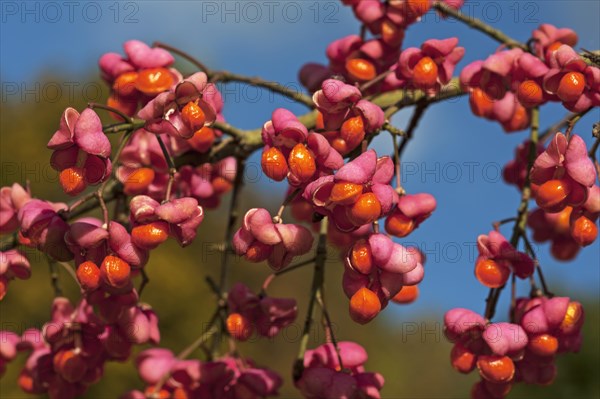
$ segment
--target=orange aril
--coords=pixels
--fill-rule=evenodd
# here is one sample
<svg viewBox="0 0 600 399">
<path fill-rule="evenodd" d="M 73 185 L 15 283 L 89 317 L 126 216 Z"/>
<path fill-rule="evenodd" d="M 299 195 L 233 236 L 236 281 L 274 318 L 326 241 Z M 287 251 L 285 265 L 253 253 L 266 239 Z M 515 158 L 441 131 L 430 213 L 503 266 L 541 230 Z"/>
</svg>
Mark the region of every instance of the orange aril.
<svg viewBox="0 0 600 399">
<path fill-rule="evenodd" d="M 356 116 L 346 120 L 342 125 L 340 129 L 340 137 L 345 140 L 349 148 L 355 148 L 361 143 L 365 136 L 364 122 L 361 116 Z"/>
<path fill-rule="evenodd" d="M 415 66 L 413 70 L 413 81 L 416 87 L 423 88 L 429 88 L 434 87 L 437 81 L 438 75 L 438 67 L 432 58 L 426 56 L 419 60 Z"/>
<path fill-rule="evenodd" d="M 263 150 L 261 161 L 261 166 L 264 173 L 270 178 L 276 181 L 281 181 L 285 179 L 288 173 L 288 166 L 285 157 L 281 151 L 277 147 L 272 147 L 267 150 Z"/>
<path fill-rule="evenodd" d="M 84 169 L 75 166 L 62 170 L 59 175 L 59 181 L 65 193 L 69 195 L 74 196 L 82 192 L 87 186 L 84 176 Z"/>
<path fill-rule="evenodd" d="M 187 140 L 189 145 L 194 149 L 199 152 L 203 153 L 208 151 L 212 146 L 216 138 L 214 130 L 210 127 L 204 126 L 195 132 L 193 136 Z"/>
<path fill-rule="evenodd" d="M 381 214 L 381 204 L 374 193 L 362 193 L 352 206 L 348 208 L 346 213 L 348 218 L 355 226 L 359 226 L 373 222 L 379 218 Z"/>
<path fill-rule="evenodd" d="M 97 289 L 100 284 L 100 270 L 96 264 L 90 261 L 86 261 L 79 265 L 76 272 L 77 278 L 82 288 L 87 291 L 91 291 Z"/>
<path fill-rule="evenodd" d="M 354 244 L 351 249 L 350 254 L 350 263 L 354 270 L 366 275 L 370 274 L 374 267 L 371 249 L 369 244 L 365 239 L 361 239 Z"/>
<path fill-rule="evenodd" d="M 538 105 L 543 102 L 543 93 L 542 89 L 538 83 L 532 80 L 524 80 L 519 86 L 517 92 L 517 97 L 523 106 L 530 108 Z"/>
<path fill-rule="evenodd" d="M 340 182 L 334 184 L 331 191 L 329 200 L 340 205 L 350 205 L 356 202 L 363 191 L 363 186 L 359 184 L 344 182 Z"/>
<path fill-rule="evenodd" d="M 549 334 L 537 334 L 529 339 L 528 346 L 527 346 L 530 351 L 538 356 L 547 357 L 554 355 L 558 349 L 559 344 L 557 338 Z"/>
<path fill-rule="evenodd" d="M 419 289 L 417 285 L 410 286 L 403 286 L 401 290 L 392 298 L 392 301 L 399 304 L 409 304 L 414 302 L 418 298 L 419 294 Z"/>
<path fill-rule="evenodd" d="M 358 290 L 352 297 L 349 305 L 350 317 L 356 322 L 360 324 L 365 324 L 372 320 L 381 310 L 381 304 L 379 298 L 374 292 L 364 286 Z"/>
<path fill-rule="evenodd" d="M 486 380 L 495 383 L 503 383 L 511 381 L 513 379 L 515 372 L 515 366 L 512 360 L 507 356 L 498 356 L 494 355 L 490 356 L 485 356 L 483 355 L 478 357 L 477 364 L 480 376 Z"/>
<path fill-rule="evenodd" d="M 536 202 L 538 206 L 547 212 L 553 213 L 562 211 L 566 205 L 566 200 L 571 190 L 570 183 L 566 180 L 553 179 L 555 180 L 550 180 L 539 186 L 536 193 Z"/>
<path fill-rule="evenodd" d="M 488 288 L 497 288 L 503 286 L 510 276 L 510 270 L 506 267 L 499 264 L 491 259 L 483 259 L 478 261 L 475 267 L 475 274 L 478 281 Z"/>
<path fill-rule="evenodd" d="M 584 314 L 582 305 L 578 302 L 573 301 L 568 304 L 566 313 L 559 327 L 560 332 L 566 335 L 570 335 L 578 331 L 583 323 Z"/>
<path fill-rule="evenodd" d="M 120 97 L 129 97 L 136 94 L 136 81 L 138 77 L 138 72 L 133 71 L 123 73 L 117 77 L 113 83 L 112 88 Z"/>
<path fill-rule="evenodd" d="M 478 88 L 474 88 L 469 98 L 469 102 L 471 107 L 472 112 L 477 116 L 483 117 L 488 115 L 492 112 L 493 106 L 493 101 L 482 89 Z"/>
<path fill-rule="evenodd" d="M 584 215 L 580 216 L 571 223 L 570 229 L 571 235 L 578 244 L 582 246 L 586 246 L 592 244 L 598 236 L 598 229 L 595 223 Z"/>
<path fill-rule="evenodd" d="M 471 372 L 475 368 L 476 362 L 476 356 L 462 345 L 460 343 L 456 343 L 453 347 L 451 351 L 451 363 L 452 367 L 461 373 L 467 374 Z"/>
<path fill-rule="evenodd" d="M 252 332 L 252 326 L 249 320 L 244 316 L 239 313 L 232 313 L 227 317 L 226 324 L 227 331 L 231 337 L 237 340 L 241 341 L 245 341 L 251 336 Z"/>
<path fill-rule="evenodd" d="M 316 163 L 314 157 L 304 144 L 298 143 L 293 148 L 288 157 L 288 164 L 290 172 L 301 182 L 306 182 L 316 173 Z"/>
<path fill-rule="evenodd" d="M 185 105 L 181 111 L 182 120 L 190 129 L 194 131 L 203 127 L 206 121 L 206 116 L 204 112 L 200 106 L 196 102 L 190 101 Z"/>
<path fill-rule="evenodd" d="M 579 72 L 567 72 L 561 79 L 556 93 L 559 98 L 564 102 L 574 102 L 580 97 L 583 92 L 585 88 L 586 83 L 585 78 L 583 74 Z"/>
<path fill-rule="evenodd" d="M 153 169 L 143 167 L 145 168 L 139 168 L 134 171 L 129 175 L 124 183 L 124 190 L 125 194 L 130 195 L 136 195 L 144 193 L 153 181 L 155 177 L 155 173 Z"/>
<path fill-rule="evenodd" d="M 120 258 L 118 257 L 109 255 L 104 258 L 100 270 L 103 281 L 109 286 L 117 288 L 123 288 L 129 283 L 131 270 L 129 264 Z"/>
<path fill-rule="evenodd" d="M 406 216 L 400 211 L 396 210 L 386 218 L 385 223 L 385 228 L 386 232 L 397 237 L 404 237 L 408 235 L 415 229 L 415 225 L 414 221 Z"/>
<path fill-rule="evenodd" d="M 153 96 L 169 89 L 176 82 L 171 72 L 166 68 L 151 68 L 139 71 L 135 84 L 136 89 L 147 95 Z"/>
<path fill-rule="evenodd" d="M 368 81 L 374 79 L 377 75 L 375 67 L 371 62 L 365 59 L 359 58 L 355 58 L 353 59 L 347 59 L 345 66 L 346 70 L 351 79 L 361 82 Z"/>
<path fill-rule="evenodd" d="M 145 249 L 154 249 L 167 240 L 169 236 L 169 224 L 163 221 L 155 221 L 146 224 L 135 226 L 132 230 L 131 234 L 133 243 Z"/>
</svg>

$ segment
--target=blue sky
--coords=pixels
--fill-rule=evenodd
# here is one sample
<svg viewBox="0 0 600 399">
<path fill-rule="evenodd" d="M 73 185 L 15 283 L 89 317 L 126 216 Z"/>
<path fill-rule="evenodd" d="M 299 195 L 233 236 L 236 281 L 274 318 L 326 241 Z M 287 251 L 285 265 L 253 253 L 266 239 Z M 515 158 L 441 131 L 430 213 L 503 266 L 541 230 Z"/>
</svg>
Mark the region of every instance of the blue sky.
<svg viewBox="0 0 600 399">
<path fill-rule="evenodd" d="M 352 17 L 350 10 L 336 1 L 235 1 L 59 2 L 17 2 L 5 1 L 0 4 L 0 75 L 4 84 L 11 83 L 30 85 L 45 72 L 57 72 L 77 80 L 95 67 L 98 57 L 108 51 L 120 52 L 123 41 L 135 38 L 150 43 L 157 40 L 182 48 L 201 59 L 213 69 L 225 69 L 250 75 L 256 75 L 289 84 L 296 82 L 298 68 L 306 61 L 325 61 L 325 47 L 333 40 L 358 31 L 359 25 Z M 428 310 L 439 312 L 455 306 L 474 306 L 476 310 L 482 310 L 486 289 L 477 284 L 473 276 L 473 246 L 477 235 L 489 232 L 492 221 L 514 216 L 519 200 L 518 191 L 502 183 L 498 174 L 503 164 L 513 157 L 513 148 L 527 137 L 527 131 L 506 136 L 498 125 L 472 116 L 465 99 L 432 107 L 406 151 L 404 185 L 411 192 L 430 192 L 438 199 L 438 209 L 432 218 L 406 240 L 424 246 L 430 254 L 422 289 L 423 296 L 416 304 L 399 312 L 414 314 Z M 543 22 L 576 29 L 580 37 L 579 47 L 599 49 L 600 28 L 597 22 L 600 14 L 600 1 L 562 1 L 528 2 L 468 2 L 466 12 L 496 26 L 515 38 L 526 41 L 533 29 Z M 549 258 L 547 245 L 539 249 L 540 259 L 550 284 L 558 292 L 577 292 L 597 296 L 599 292 L 599 246 L 597 242 L 582 251 L 575 263 L 561 264 Z M 419 46 L 424 39 L 457 36 L 467 52 L 459 68 L 476 59 L 485 57 L 498 47 L 492 40 L 453 21 L 444 21 L 429 13 L 423 23 L 410 27 L 404 46 Z M 300 113 L 305 109 L 279 97 L 240 91 L 226 95 L 225 115 L 230 122 L 244 128 L 256 128 L 269 118 L 273 109 L 283 106 Z M 566 114 L 561 106 L 546 106 L 541 111 L 542 129 Z M 594 110 L 581 121 L 577 129 L 587 142 L 591 142 L 591 124 L 600 118 L 599 110 Z M 382 153 L 390 153 L 390 138 L 382 137 L 376 141 L 375 148 Z M 392 120 L 397 126 L 406 126 L 410 113 L 400 113 Z M 284 191 L 284 185 L 268 185 L 269 189 Z"/>
</svg>

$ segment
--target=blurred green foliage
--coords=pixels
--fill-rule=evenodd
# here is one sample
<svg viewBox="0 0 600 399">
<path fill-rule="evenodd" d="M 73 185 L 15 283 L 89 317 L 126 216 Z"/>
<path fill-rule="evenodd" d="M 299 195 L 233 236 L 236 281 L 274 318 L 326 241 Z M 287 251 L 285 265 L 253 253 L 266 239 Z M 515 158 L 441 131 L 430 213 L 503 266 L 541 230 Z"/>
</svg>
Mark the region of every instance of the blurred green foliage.
<svg viewBox="0 0 600 399">
<path fill-rule="evenodd" d="M 467 398 L 472 384 L 477 378 L 476 373 L 466 376 L 456 373 L 449 365 L 450 345 L 442 334 L 442 314 L 424 313 L 416 319 L 403 319 L 388 311 L 366 326 L 359 326 L 350 320 L 347 310 L 348 302 L 341 289 L 342 266 L 338 254 L 329 254 L 326 270 L 326 296 L 338 340 L 355 340 L 365 346 L 369 354 L 368 369 L 381 372 L 387 380 L 382 395 L 386 398 Z M 192 246 L 182 250 L 171 240 L 152 253 L 147 269 L 150 280 L 141 300 L 152 305 L 159 317 L 162 336 L 161 345 L 178 352 L 200 335 L 215 306 L 215 298 L 205 282 L 206 275 L 218 277 L 221 255 L 213 250 L 211 244 L 219 243 L 224 234 L 228 196 L 220 208 L 209 212 L 199 231 L 198 238 Z M 50 151 L 44 146 L 57 127 L 61 113 L 69 105 L 81 110 L 86 105 L 80 94 L 72 99 L 63 94 L 56 102 L 40 96 L 40 101 L 18 101 L 2 102 L 0 110 L 0 156 L 2 164 L 1 185 L 29 180 L 34 196 L 55 200 L 67 201 L 57 183 L 56 174 L 49 166 Z M 517 386 L 511 394 L 510 398 L 600 398 L 600 391 L 597 373 L 600 368 L 599 313 L 597 298 L 585 305 L 587 320 L 584 327 L 585 342 L 581 354 L 560 356 L 558 378 L 551 387 Z M 239 345 L 241 354 L 280 372 L 286 381 L 281 393 L 283 398 L 299 397 L 291 382 L 291 365 L 296 356 L 311 282 L 311 266 L 278 277 L 270 286 L 269 295 L 296 298 L 300 301 L 298 321 L 272 340 L 263 339 Z M 31 327 L 40 328 L 48 318 L 53 295 L 47 265 L 38 254 L 32 253 L 33 276 L 29 281 L 12 281 L 7 295 L 0 304 L 1 327 L 19 332 Z M 131 361 L 124 363 L 109 363 L 105 371 L 105 378 L 87 392 L 87 398 L 113 398 L 130 389 L 142 387 Z M 231 256 L 229 282 L 242 281 L 257 291 L 269 271 L 265 264 L 248 265 Z M 16 379 L 25 357 L 21 356 L 9 365 L 7 373 L 0 381 L 0 398 L 29 398 L 17 388 Z M 241 204 L 242 209 L 258 206 L 274 209 L 278 206 L 273 196 L 263 195 L 250 185 L 244 188 Z M 69 298 L 76 300 L 78 295 L 75 285 L 63 270 L 59 278 Z M 317 322 L 311 335 L 310 347 L 323 343 L 325 331 Z M 47 76 L 40 79 L 42 88 L 47 81 L 62 84 L 59 78 Z M 475 308 L 481 307 L 481 298 L 473 298 L 473 303 L 464 305 Z M 427 300 L 425 293 L 419 300 Z M 97 82 L 94 77 L 86 82 Z M 194 356 L 202 356 L 199 350 Z"/>
</svg>

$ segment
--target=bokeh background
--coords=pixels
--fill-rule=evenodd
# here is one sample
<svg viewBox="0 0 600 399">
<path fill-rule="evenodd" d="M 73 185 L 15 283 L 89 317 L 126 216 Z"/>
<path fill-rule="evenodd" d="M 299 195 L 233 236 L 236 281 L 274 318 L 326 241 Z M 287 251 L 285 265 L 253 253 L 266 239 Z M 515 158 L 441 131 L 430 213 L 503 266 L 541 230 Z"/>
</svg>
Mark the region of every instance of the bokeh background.
<svg viewBox="0 0 600 399">
<path fill-rule="evenodd" d="M 48 163 L 50 152 L 45 146 L 67 105 L 82 109 L 88 101 L 104 101 L 109 89 L 100 82 L 96 61 L 103 52 L 121 52 L 122 42 L 135 38 L 149 43 L 158 40 L 188 51 L 214 69 L 225 69 L 297 86 L 297 70 L 307 61 L 326 62 L 325 47 L 333 40 L 360 30 L 349 9 L 334 0 L 309 1 L 165 1 L 83 2 L 0 1 L 0 77 L 1 81 L 0 130 L 1 185 L 29 180 L 35 196 L 56 200 L 66 200 Z M 444 311 L 459 306 L 482 312 L 487 291 L 473 276 L 476 236 L 490 231 L 492 222 L 514 215 L 520 198 L 516 190 L 501 181 L 501 168 L 513 155 L 514 148 L 527 137 L 527 131 L 506 135 L 497 124 L 471 116 L 465 97 L 431 107 L 408 147 L 403 170 L 403 184 L 409 192 L 430 192 L 439 200 L 435 214 L 402 243 L 417 245 L 427 254 L 426 275 L 418 302 L 408 306 L 390 305 L 376 320 L 364 327 L 351 322 L 347 313 L 347 301 L 341 290 L 341 265 L 332 253 L 326 267 L 327 297 L 339 339 L 360 341 L 370 353 L 368 368 L 382 372 L 387 381 L 382 395 L 387 398 L 465 398 L 476 376 L 457 375 L 449 365 L 450 344 L 443 338 L 441 321 Z M 226 197 L 221 208 L 207 214 L 195 244 L 183 250 L 169 242 L 153 253 L 147 269 L 151 281 L 142 298 L 156 309 L 160 319 L 163 345 L 177 352 L 198 336 L 215 303 L 203 277 L 218 274 L 219 256 L 207 248 L 223 236 L 228 201 Z M 599 398 L 600 391 L 597 373 L 600 366 L 598 299 L 600 292 L 599 241 L 582 251 L 574 262 L 563 264 L 549 257 L 547 244 L 536 248 L 550 286 L 557 295 L 568 295 L 586 304 L 585 342 L 581 354 L 560 356 L 558 380 L 550 387 L 516 387 L 511 398 Z M 541 22 L 576 29 L 580 37 L 579 48 L 594 49 L 600 48 L 599 1 L 547 1 L 481 2 L 467 1 L 463 11 L 507 32 L 524 42 Z M 272 294 L 299 298 L 299 321 L 278 338 L 240 345 L 243 354 L 282 372 L 287 381 L 281 392 L 283 397 L 299 396 L 289 382 L 310 286 L 311 268 L 286 275 L 272 283 Z M 46 265 L 37 256 L 30 281 L 14 281 L 0 307 L 2 329 L 22 330 L 41 326 L 48 317 L 53 294 Z M 246 129 L 262 126 L 275 108 L 284 106 L 301 113 L 304 109 L 283 98 L 237 83 L 222 87 L 226 105 L 224 113 L 230 123 Z M 467 63 L 487 56 L 498 47 L 494 41 L 451 20 L 443 20 L 431 13 L 408 30 L 404 46 L 419 46 L 425 39 L 457 36 L 467 52 L 457 71 Z M 283 198 L 286 187 L 257 176 L 259 157 L 252 156 L 241 206 L 245 209 L 256 206 L 275 210 Z M 108 366 L 105 379 L 88 391 L 88 398 L 112 398 L 141 384 L 130 362 Z M 268 272 L 266 265 L 249 265 L 231 260 L 232 281 L 244 281 L 257 290 Z M 0 398 L 24 398 L 14 383 L 23 358 L 18 359 L 0 381 Z M 580 121 L 576 130 L 590 144 L 592 124 L 600 119 L 600 111 L 596 108 Z M 556 104 L 541 109 L 542 130 L 567 113 Z M 391 152 L 390 138 L 379 137 L 373 145 L 382 154 Z M 507 314 L 509 296 L 504 292 L 497 315 L 500 320 Z M 394 125 L 405 127 L 411 114 L 404 111 L 393 118 Z M 72 299 L 77 297 L 76 291 L 64 273 L 61 279 Z M 311 345 L 323 340 L 323 331 L 315 328 Z M 183 60 L 176 65 L 187 74 L 194 70 Z M 527 283 L 518 287 L 526 295 Z"/>
</svg>

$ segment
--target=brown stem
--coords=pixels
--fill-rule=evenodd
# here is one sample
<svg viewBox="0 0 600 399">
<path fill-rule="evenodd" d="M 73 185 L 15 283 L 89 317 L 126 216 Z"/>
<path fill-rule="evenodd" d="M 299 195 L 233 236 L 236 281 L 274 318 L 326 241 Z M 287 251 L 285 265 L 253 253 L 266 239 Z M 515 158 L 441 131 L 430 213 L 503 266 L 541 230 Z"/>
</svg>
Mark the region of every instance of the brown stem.
<svg viewBox="0 0 600 399">
<path fill-rule="evenodd" d="M 89 103 L 88 104 L 88 108 L 93 109 L 102 109 L 119 115 L 125 122 L 129 124 L 133 124 L 133 122 L 132 118 L 121 111 L 113 107 L 103 104 L 91 102 Z"/>
<path fill-rule="evenodd" d="M 184 51 L 164 43 L 157 41 L 153 42 L 153 47 L 159 47 L 176 54 L 187 60 L 196 66 L 201 71 L 209 75 L 211 74 L 210 69 L 201 62 L 191 55 Z"/>
<path fill-rule="evenodd" d="M 282 95 L 306 106 L 311 109 L 315 107 L 315 105 L 311 97 L 297 90 L 282 85 L 276 82 L 267 81 L 259 77 L 250 77 L 226 71 L 218 71 L 213 74 L 211 81 L 216 82 L 224 82 L 222 83 L 233 82 L 246 83 L 252 86 L 261 87 Z"/>
<path fill-rule="evenodd" d="M 298 381 L 301 377 L 304 370 L 303 359 L 308 346 L 310 330 L 313 320 L 313 313 L 317 295 L 323 284 L 324 276 L 324 267 L 327 255 L 327 231 L 328 219 L 325 217 L 321 222 L 319 237 L 319 241 L 317 247 L 315 261 L 315 265 L 308 307 L 298 353 L 293 370 L 293 377 L 294 381 Z"/>
<path fill-rule="evenodd" d="M 454 18 L 464 23 L 471 28 L 478 30 L 499 42 L 504 44 L 508 47 L 514 47 L 519 48 L 525 51 L 529 51 L 528 47 L 524 44 L 508 36 L 499 30 L 496 29 L 476 18 L 468 16 L 440 1 L 435 1 L 432 7 L 442 14 L 446 16 Z"/>
<path fill-rule="evenodd" d="M 516 248 L 521 237 L 525 235 L 525 231 L 528 213 L 527 214 L 529 200 L 531 197 L 531 189 L 530 172 L 537 155 L 537 146 L 539 139 L 539 108 L 533 108 L 531 116 L 531 127 L 530 140 L 531 144 L 529 149 L 527 173 L 521 195 L 521 200 L 517 211 L 517 215 L 510 241 L 511 245 Z M 485 316 L 486 320 L 491 320 L 495 313 L 496 306 L 499 296 L 505 285 L 495 289 L 490 289 L 486 303 Z"/>
</svg>

